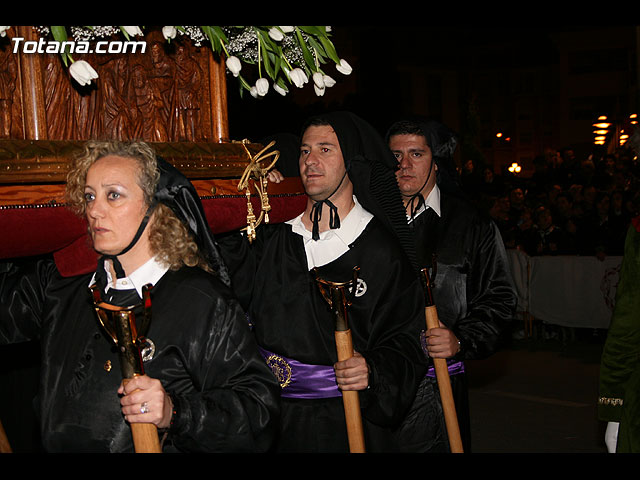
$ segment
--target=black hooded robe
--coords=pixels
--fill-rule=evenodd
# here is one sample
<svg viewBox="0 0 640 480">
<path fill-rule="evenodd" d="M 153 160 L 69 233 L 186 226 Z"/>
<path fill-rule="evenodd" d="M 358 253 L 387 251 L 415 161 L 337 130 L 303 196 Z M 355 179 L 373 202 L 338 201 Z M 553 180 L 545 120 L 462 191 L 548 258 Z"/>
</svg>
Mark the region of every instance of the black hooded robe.
<svg viewBox="0 0 640 480">
<path fill-rule="evenodd" d="M 391 431 L 399 425 L 413 399 L 418 385 L 426 370 L 419 340 L 420 332 L 424 327 L 424 310 L 419 279 L 413 273 L 412 267 L 396 241 L 375 217 L 345 254 L 327 265 L 318 268 L 318 275 L 323 279 L 338 282 L 350 281 L 354 266 L 359 267 L 360 293 L 353 299 L 348 315 L 355 350 L 364 356 L 371 369 L 370 388 L 359 393 L 363 419 L 367 452 L 397 452 Z M 232 274 L 232 284 L 249 315 L 259 345 L 269 352 L 308 364 L 332 366 L 337 360 L 334 335 L 335 321 L 316 283 L 315 274 L 309 270 L 302 237 L 292 232 L 290 224 L 264 225 L 252 246 L 238 235 L 219 238 L 223 256 Z M 284 386 L 281 407 L 282 416 L 277 451 L 318 452 L 348 452 L 342 397 L 315 399 L 286 398 Z"/>
<path fill-rule="evenodd" d="M 242 310 L 232 293 L 218 278 L 198 268 L 184 267 L 177 271 L 168 271 L 151 289 L 152 319 L 148 335 L 157 348 L 152 359 L 144 364 L 146 374 L 161 381 L 176 403 L 179 413 L 164 442 L 164 452 L 231 452 L 264 451 L 269 448 L 277 422 L 279 389 L 258 351 Z M 122 380 L 117 353 L 98 323 L 88 288 L 91 274 L 65 278 L 60 275 L 52 261 L 40 260 L 21 266 L 4 263 L 0 265 L 0 345 L 39 338 L 42 358 L 39 393 L 34 402 L 41 425 L 41 436 L 45 452 L 133 452 L 131 432 L 121 413 L 117 389 Z"/>
<path fill-rule="evenodd" d="M 461 344 L 461 351 L 449 361 L 453 363 L 486 358 L 497 351 L 515 311 L 517 301 L 509 271 L 508 259 L 497 227 L 491 220 L 481 214 L 464 198 L 441 190 L 441 218 L 434 217 L 425 212 L 414 218 L 412 223 L 419 265 L 431 266 L 434 251 L 436 255 L 436 274 L 433 283 L 433 296 L 440 321 L 456 335 Z M 469 453 L 471 445 L 468 396 L 466 372 L 458 370 L 450 376 L 464 449 Z M 425 423 L 432 425 L 432 419 L 425 418 L 423 422 L 415 422 L 406 429 L 413 430 L 414 439 L 422 437 L 431 430 L 424 427 Z M 423 445 L 429 445 L 433 439 L 427 437 L 423 439 Z"/>
</svg>

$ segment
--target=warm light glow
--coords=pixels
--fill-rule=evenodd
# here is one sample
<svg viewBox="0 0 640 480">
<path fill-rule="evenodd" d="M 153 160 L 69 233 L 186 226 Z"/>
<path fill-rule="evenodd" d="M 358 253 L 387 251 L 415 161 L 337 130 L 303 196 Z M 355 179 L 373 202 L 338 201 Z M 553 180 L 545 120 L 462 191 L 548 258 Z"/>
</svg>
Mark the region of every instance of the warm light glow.
<svg viewBox="0 0 640 480">
<path fill-rule="evenodd" d="M 502 133 L 498 132 L 496 135 L 497 138 L 501 138 L 502 137 Z"/>
<path fill-rule="evenodd" d="M 602 123 L 597 123 L 593 125 L 595 127 L 605 129 L 607 128 L 612 124 L 604 122 Z"/>
<path fill-rule="evenodd" d="M 593 133 L 597 135 L 606 135 L 608 132 L 608 130 L 595 130 Z"/>
<path fill-rule="evenodd" d="M 629 135 L 622 132 L 619 138 L 619 142 L 621 146 L 624 145 L 629 138 Z"/>
<path fill-rule="evenodd" d="M 603 116 L 599 116 L 598 119 L 599 120 L 606 120 L 607 118 L 607 116 L 605 115 L 601 115 Z"/>
<path fill-rule="evenodd" d="M 512 173 L 520 173 L 521 169 L 517 162 L 515 162 L 511 164 L 511 166 L 507 169 Z"/>
</svg>

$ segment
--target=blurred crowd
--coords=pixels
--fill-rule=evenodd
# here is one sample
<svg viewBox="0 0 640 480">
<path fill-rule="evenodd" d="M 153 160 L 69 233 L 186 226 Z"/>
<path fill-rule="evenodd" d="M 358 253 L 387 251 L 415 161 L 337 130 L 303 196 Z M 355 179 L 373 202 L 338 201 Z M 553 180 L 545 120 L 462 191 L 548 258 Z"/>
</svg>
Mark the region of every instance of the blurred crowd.
<svg viewBox="0 0 640 480">
<path fill-rule="evenodd" d="M 626 233 L 632 218 L 640 213 L 640 162 L 630 149 L 622 149 L 614 153 L 578 158 L 570 148 L 562 151 L 549 150 L 534 160 L 534 173 L 526 178 L 509 172 L 495 173 L 492 168 L 475 165 L 470 161 L 465 163 L 461 172 L 461 181 L 463 188 L 499 226 L 506 248 L 520 249 L 529 255 L 588 255 L 600 257 L 622 255 Z"/>
</svg>

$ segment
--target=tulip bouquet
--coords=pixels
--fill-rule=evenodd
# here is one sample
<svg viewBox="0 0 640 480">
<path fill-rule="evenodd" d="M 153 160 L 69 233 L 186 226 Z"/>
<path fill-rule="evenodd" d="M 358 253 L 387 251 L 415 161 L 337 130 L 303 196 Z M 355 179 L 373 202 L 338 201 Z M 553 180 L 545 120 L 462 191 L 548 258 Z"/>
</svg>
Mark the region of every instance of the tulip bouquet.
<svg viewBox="0 0 640 480">
<path fill-rule="evenodd" d="M 286 95 L 292 87 L 303 88 L 310 80 L 316 94 L 320 96 L 337 82 L 322 69 L 325 64 L 333 63 L 340 74 L 348 75 L 353 70 L 347 61 L 339 57 L 330 37 L 331 29 L 325 26 L 163 26 L 162 31 L 165 40 L 170 42 L 178 36 L 186 36 L 198 46 L 204 43 L 209 43 L 214 52 L 222 57 L 229 72 L 238 79 L 242 91 L 247 91 L 256 98 L 267 94 L 271 88 L 282 95 Z M 37 28 L 42 36 L 50 35 L 59 43 L 68 41 L 70 31 L 72 39 L 86 41 L 122 34 L 127 40 L 144 35 L 143 27 L 131 26 L 106 27 L 102 26 L 91 27 L 87 26 L 79 27 L 53 26 Z M 62 51 L 61 56 L 71 75 L 80 85 L 85 85 L 98 78 L 97 72 L 85 60 L 75 60 L 70 52 Z M 242 73 L 245 68 L 257 69 L 256 80 L 249 82 Z"/>
</svg>

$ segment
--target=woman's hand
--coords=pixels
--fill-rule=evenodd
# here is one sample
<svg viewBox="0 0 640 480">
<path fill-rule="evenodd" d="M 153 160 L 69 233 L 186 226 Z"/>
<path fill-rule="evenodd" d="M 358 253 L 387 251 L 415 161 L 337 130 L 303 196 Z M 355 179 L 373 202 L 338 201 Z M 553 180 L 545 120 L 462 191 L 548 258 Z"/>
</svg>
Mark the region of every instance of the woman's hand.
<svg viewBox="0 0 640 480">
<path fill-rule="evenodd" d="M 122 394 L 121 401 L 121 410 L 127 422 L 132 423 L 153 423 L 159 428 L 168 428 L 170 424 L 173 410 L 173 404 L 171 399 L 164 389 L 160 381 L 143 374 L 130 379 L 124 379 L 117 393 Z"/>
</svg>

